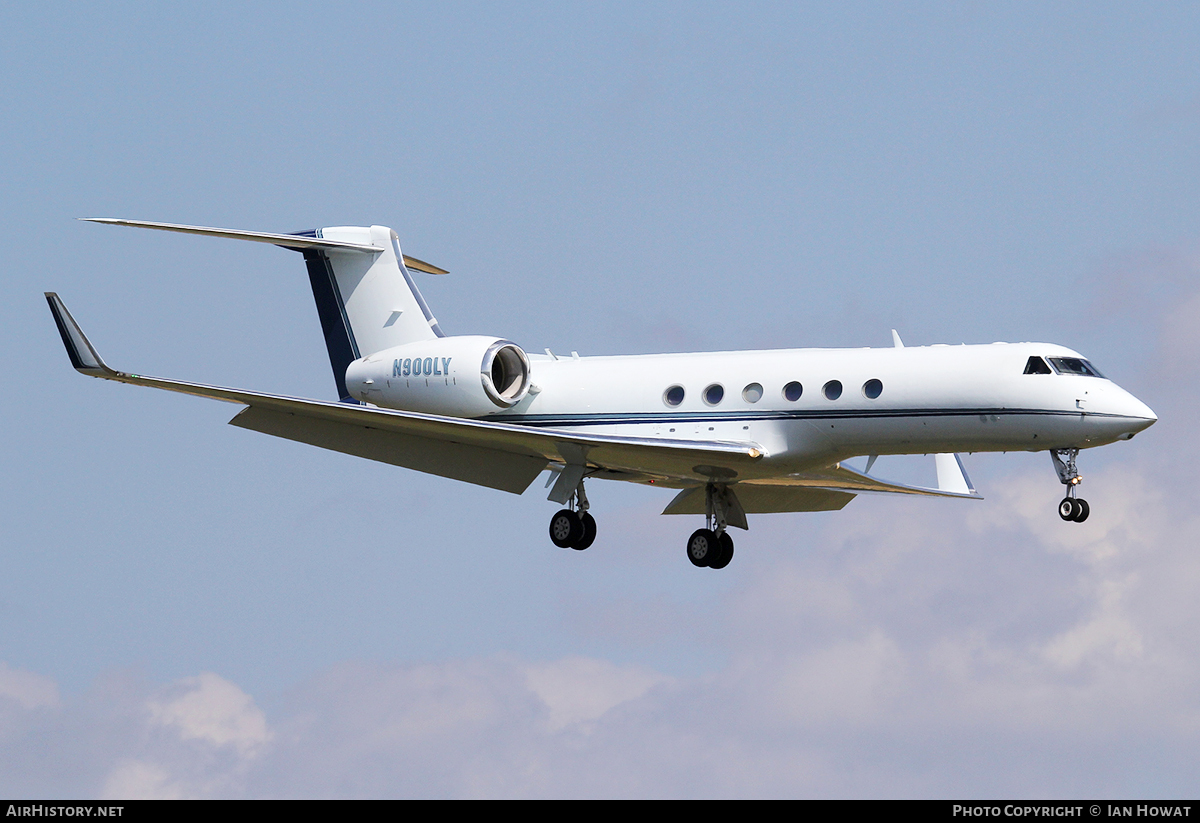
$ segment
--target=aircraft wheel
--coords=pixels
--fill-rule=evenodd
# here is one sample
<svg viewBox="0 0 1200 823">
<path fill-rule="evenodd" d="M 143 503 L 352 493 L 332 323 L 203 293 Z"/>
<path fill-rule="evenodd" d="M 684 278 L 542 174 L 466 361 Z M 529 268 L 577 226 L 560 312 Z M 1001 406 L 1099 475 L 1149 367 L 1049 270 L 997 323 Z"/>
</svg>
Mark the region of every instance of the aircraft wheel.
<svg viewBox="0 0 1200 823">
<path fill-rule="evenodd" d="M 1082 499 L 1076 499 L 1076 511 L 1072 518 L 1074 522 L 1084 522 L 1088 517 L 1090 513 L 1090 507 L 1086 501 Z"/>
<path fill-rule="evenodd" d="M 732 539 L 728 532 L 724 532 L 719 535 L 719 542 L 720 550 L 713 562 L 709 564 L 709 567 L 715 569 L 722 569 L 729 565 L 734 553 L 734 544 Z"/>
<path fill-rule="evenodd" d="M 589 513 L 584 512 L 580 518 L 583 529 L 583 533 L 579 540 L 571 545 L 571 548 L 580 551 L 587 549 L 593 543 L 597 533 L 597 527 L 595 519 Z"/>
<path fill-rule="evenodd" d="M 570 548 L 584 537 L 584 525 L 580 517 L 574 512 L 568 509 L 562 509 L 551 518 L 549 529 L 550 538 L 555 545 L 561 548 Z"/>
<path fill-rule="evenodd" d="M 1077 510 L 1074 499 L 1068 497 L 1063 499 L 1058 506 L 1058 512 L 1061 519 L 1065 521 L 1073 521 Z"/>
<path fill-rule="evenodd" d="M 711 565 L 712 560 L 718 556 L 720 552 L 719 541 L 715 532 L 708 529 L 698 529 L 689 539 L 687 545 L 687 552 L 689 560 L 697 567 L 706 567 Z"/>
</svg>

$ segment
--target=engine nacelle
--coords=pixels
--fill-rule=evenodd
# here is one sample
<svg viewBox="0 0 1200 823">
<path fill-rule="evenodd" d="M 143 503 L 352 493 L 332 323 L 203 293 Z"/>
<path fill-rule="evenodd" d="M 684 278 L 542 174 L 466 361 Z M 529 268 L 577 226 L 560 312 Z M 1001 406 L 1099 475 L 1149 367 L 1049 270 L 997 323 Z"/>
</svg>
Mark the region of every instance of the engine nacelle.
<svg viewBox="0 0 1200 823">
<path fill-rule="evenodd" d="M 510 408 L 526 397 L 530 384 L 530 368 L 527 356 L 519 346 L 507 340 L 481 336 L 453 336 L 415 342 L 383 350 L 350 363 L 346 373 L 346 387 L 354 398 L 382 407 L 460 417 L 480 417 Z"/>
</svg>

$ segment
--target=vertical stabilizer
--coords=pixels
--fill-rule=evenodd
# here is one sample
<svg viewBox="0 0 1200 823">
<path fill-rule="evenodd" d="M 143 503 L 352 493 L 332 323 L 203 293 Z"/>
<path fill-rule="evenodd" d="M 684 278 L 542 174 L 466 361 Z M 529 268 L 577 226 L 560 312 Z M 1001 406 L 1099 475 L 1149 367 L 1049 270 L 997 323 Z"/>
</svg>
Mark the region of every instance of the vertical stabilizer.
<svg viewBox="0 0 1200 823">
<path fill-rule="evenodd" d="M 325 228 L 299 235 L 381 249 L 373 253 L 337 248 L 303 248 L 312 289 L 339 395 L 343 399 L 350 399 L 345 382 L 346 368 L 355 360 L 394 346 L 444 336 L 404 263 L 396 233 L 386 226 Z"/>
</svg>

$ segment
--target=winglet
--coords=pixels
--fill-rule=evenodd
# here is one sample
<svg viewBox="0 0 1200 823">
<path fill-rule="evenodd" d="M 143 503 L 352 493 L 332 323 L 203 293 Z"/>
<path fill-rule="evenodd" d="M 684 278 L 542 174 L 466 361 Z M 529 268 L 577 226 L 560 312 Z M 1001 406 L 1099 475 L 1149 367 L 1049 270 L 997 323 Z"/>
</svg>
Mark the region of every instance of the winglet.
<svg viewBox="0 0 1200 823">
<path fill-rule="evenodd" d="M 894 348 L 903 348 L 904 344 L 896 328 L 891 330 L 893 340 Z"/>
<path fill-rule="evenodd" d="M 77 371 L 90 376 L 108 378 L 117 377 L 118 373 L 107 366 L 89 341 L 56 293 L 46 292 L 45 296 L 72 364 Z"/>
</svg>

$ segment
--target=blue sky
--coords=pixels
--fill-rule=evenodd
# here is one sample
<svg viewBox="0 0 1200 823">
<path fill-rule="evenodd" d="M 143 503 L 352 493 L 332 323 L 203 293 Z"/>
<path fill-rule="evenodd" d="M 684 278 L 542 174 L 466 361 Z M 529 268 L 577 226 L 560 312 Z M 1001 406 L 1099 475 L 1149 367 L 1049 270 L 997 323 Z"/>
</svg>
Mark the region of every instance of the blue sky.
<svg viewBox="0 0 1200 823">
<path fill-rule="evenodd" d="M 1200 729 L 1197 493 L 1187 479 L 1200 450 L 1193 430 L 1200 321 L 1197 236 L 1200 12 L 1182 4 L 815 4 L 362 4 L 52 5 L 0 10 L 1 201 L 10 263 L 1 284 L 4 557 L 0 609 L 0 792 L 17 796 L 1165 796 L 1194 790 Z M 975 455 L 966 462 L 984 503 L 859 498 L 839 514 L 758 516 L 722 574 L 695 571 L 683 555 L 692 520 L 657 516 L 669 494 L 611 485 L 589 488 L 600 536 L 586 554 L 554 550 L 544 532 L 553 507 L 536 488 L 517 498 L 229 428 L 230 406 L 81 378 L 70 369 L 41 294 L 58 290 L 111 365 L 140 372 L 313 397 L 331 397 L 333 383 L 300 258 L 281 249 L 76 223 L 84 216 L 112 216 L 277 231 L 372 222 L 395 227 L 407 252 L 453 272 L 420 285 L 447 333 L 501 334 L 525 347 L 595 354 L 801 346 L 887 346 L 894 326 L 909 344 L 1042 340 L 1076 347 L 1161 415 L 1138 439 L 1082 456 L 1091 520 L 1073 529 L 1054 516 L 1060 490 L 1046 455 Z"/>
</svg>

